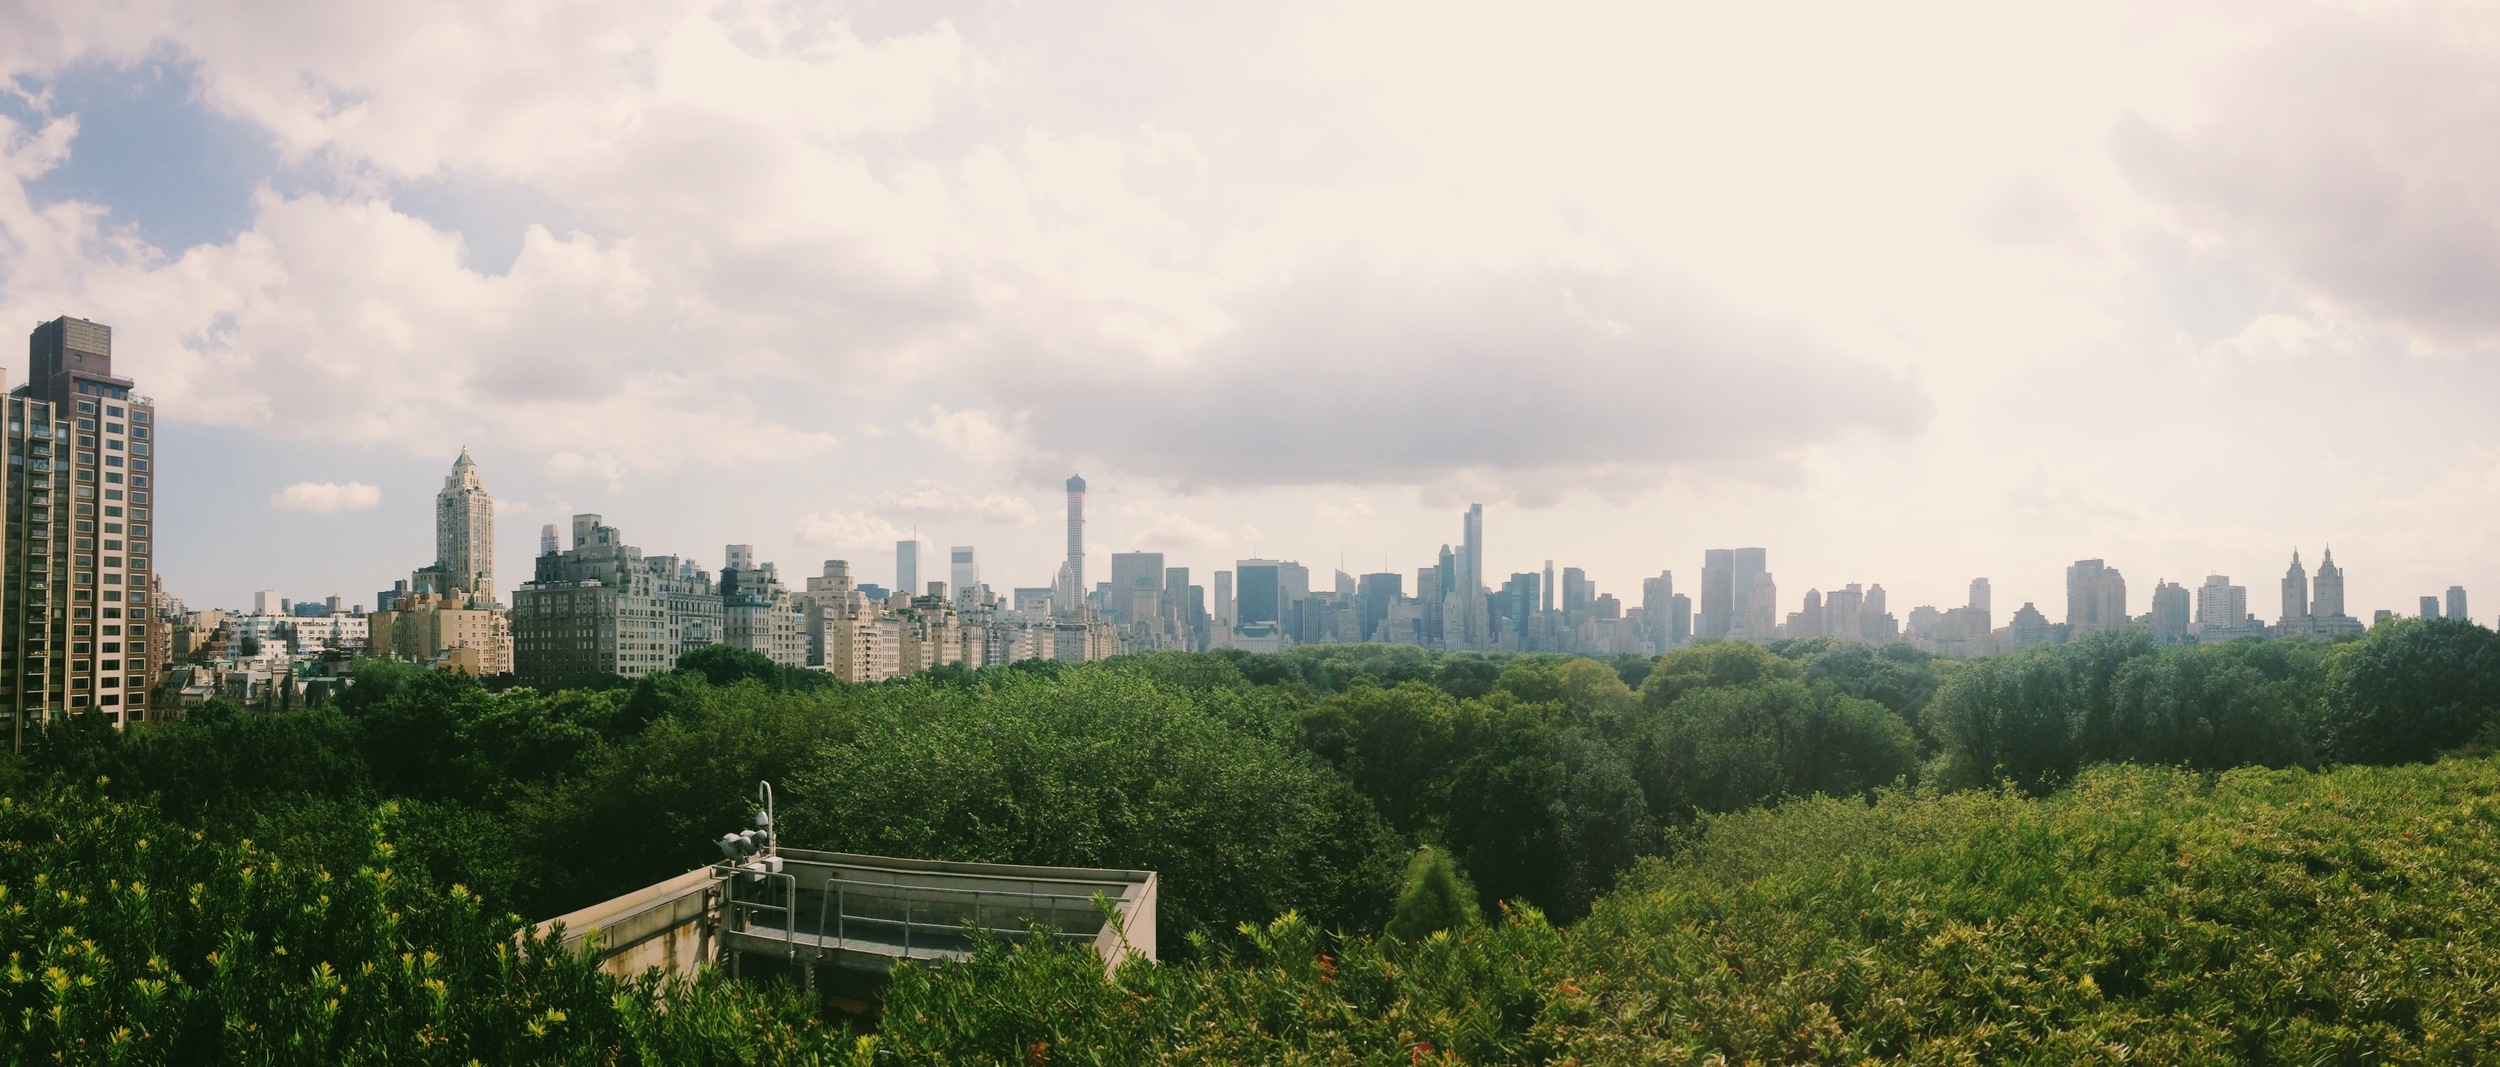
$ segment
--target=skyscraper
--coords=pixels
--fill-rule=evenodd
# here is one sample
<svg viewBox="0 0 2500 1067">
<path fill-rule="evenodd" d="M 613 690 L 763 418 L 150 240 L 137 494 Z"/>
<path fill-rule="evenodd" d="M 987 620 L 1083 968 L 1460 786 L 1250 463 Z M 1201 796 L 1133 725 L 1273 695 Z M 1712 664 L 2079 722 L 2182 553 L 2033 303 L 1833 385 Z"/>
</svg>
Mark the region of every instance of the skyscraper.
<svg viewBox="0 0 2500 1067">
<path fill-rule="evenodd" d="M 2445 593 L 2445 617 L 2451 619 L 2468 619 L 2466 591 L 2462 586 L 2452 585 Z"/>
<path fill-rule="evenodd" d="M 920 584 L 921 541 L 915 538 L 896 541 L 896 592 L 908 597 L 920 595 L 923 591 Z"/>
<path fill-rule="evenodd" d="M 1235 624 L 1237 628 L 1248 628 L 1262 624 L 1273 626 L 1282 622 L 1280 563 L 1271 560 L 1251 559 L 1238 561 L 1233 572 L 1235 579 Z"/>
<path fill-rule="evenodd" d="M 1724 639 L 1735 624 L 1733 583 L 1735 567 L 1733 549 L 1705 549 L 1699 610 L 1699 623 L 1695 637 L 1705 640 Z"/>
<path fill-rule="evenodd" d="M 2309 609 L 2313 617 L 2329 620 L 2346 618 L 2343 570 L 2335 564 L 2330 544 L 2325 550 L 2314 579 L 2315 594 Z"/>
<path fill-rule="evenodd" d="M 0 731 L 19 749 L 43 720 L 95 709 L 116 727 L 148 718 L 149 693 L 163 667 L 164 650 L 149 647 L 152 526 L 153 400 L 132 393 L 133 381 L 113 375 L 110 327 L 66 316 L 39 325 L 30 335 L 30 379 L 9 394 L 6 517 L 11 536 L 0 581 L 8 621 L 0 656 Z"/>
<path fill-rule="evenodd" d="M 1081 475 L 1072 474 L 1065 483 L 1067 498 L 1066 523 L 1067 530 L 1064 580 L 1068 594 L 1062 597 L 1062 613 L 1074 613 L 1085 595 L 1083 533 L 1086 484 Z"/>
<path fill-rule="evenodd" d="M 2440 619 L 2440 602 L 2437 596 L 2423 596 L 2419 598 L 2420 617 L 2426 619 Z"/>
<path fill-rule="evenodd" d="M 1227 570 L 1219 570 L 1214 573 L 1214 615 L 1217 628 L 1229 631 L 1235 622 L 1234 593 L 1234 572 Z"/>
<path fill-rule="evenodd" d="M 477 467 L 464 446 L 437 497 L 437 563 L 457 591 L 469 593 L 485 603 L 495 603 L 493 544 L 493 499 L 484 486 Z"/>
<path fill-rule="evenodd" d="M 1105 612 L 1111 620 L 1125 627 L 1152 621 L 1159 616 L 1165 577 L 1164 554 L 1157 552 L 1113 553 L 1111 560 L 1111 593 Z"/>
<path fill-rule="evenodd" d="M 2285 575 L 2281 583 L 2282 613 L 2279 625 L 2288 628 L 2303 628 L 2311 615 L 2308 595 L 2309 587 L 2306 572 L 2295 549 Z"/>
<path fill-rule="evenodd" d="M 1463 530 L 1463 551 L 1461 579 L 1462 591 L 1472 598 L 1483 591 L 1484 546 L 1483 541 L 1483 507 L 1479 502 L 1470 505 L 1464 519 Z"/>
<path fill-rule="evenodd" d="M 2183 642 L 2189 633 L 2190 619 L 2190 595 L 2185 586 L 2171 582 L 2158 581 L 2152 596 L 2152 613 L 2153 629 L 2156 640 L 2174 644 Z"/>
<path fill-rule="evenodd" d="M 2223 640 L 2242 635 L 2242 631 L 2250 629 L 2247 623 L 2247 589 L 2232 583 L 2227 575 L 2209 575 L 2196 592 L 2194 621 L 2199 633 L 2208 640 Z"/>
<path fill-rule="evenodd" d="M 2070 637 L 2081 637 L 2093 632 L 2125 626 L 2130 620 L 2125 608 L 2126 598 L 2124 579 L 2117 569 L 2108 567 L 2102 559 L 2078 560 L 2067 569 L 2067 622 Z"/>
<path fill-rule="evenodd" d="M 1754 594 L 1760 579 L 1767 571 L 1767 551 L 1762 548 L 1740 548 L 1732 550 L 1733 570 L 1731 581 L 1731 626 L 1749 626 L 1752 622 L 1774 617 L 1772 604 L 1754 604 Z M 1770 640 L 1768 627 L 1752 633 L 1755 640 Z"/>
<path fill-rule="evenodd" d="M 1642 621 L 1645 634 L 1657 652 L 1665 652 L 1674 646 L 1683 627 L 1675 624 L 1674 583 L 1671 571 L 1662 571 L 1657 577 L 1642 579 Z"/>
<path fill-rule="evenodd" d="M 968 605 L 975 603 L 980 594 L 980 576 L 974 546 L 953 546 L 950 550 L 950 587 L 958 603 Z"/>
</svg>

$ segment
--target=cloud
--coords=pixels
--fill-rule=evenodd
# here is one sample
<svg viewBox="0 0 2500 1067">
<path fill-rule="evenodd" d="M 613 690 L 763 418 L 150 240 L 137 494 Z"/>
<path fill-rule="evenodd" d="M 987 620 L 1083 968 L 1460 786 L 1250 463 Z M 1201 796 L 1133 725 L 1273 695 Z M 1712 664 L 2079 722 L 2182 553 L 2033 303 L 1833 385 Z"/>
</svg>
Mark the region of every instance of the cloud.
<svg viewBox="0 0 2500 1067">
<path fill-rule="evenodd" d="M 1130 540 L 1138 548 L 1150 550 L 1215 551 L 1228 548 L 1235 543 L 1235 536 L 1221 528 L 1169 511 L 1158 514 L 1153 521 L 1133 534 Z"/>
<path fill-rule="evenodd" d="M 977 496 L 960 489 L 923 480 L 913 490 L 902 493 L 888 492 L 880 495 L 875 502 L 875 510 L 922 519 L 972 521 L 995 525 L 1032 525 L 1036 516 L 1034 505 L 1028 499 L 1000 494 Z"/>
<path fill-rule="evenodd" d="M 912 537 L 908 531 L 881 517 L 863 513 L 829 512 L 808 514 L 799 520 L 794 534 L 797 539 L 810 546 L 836 550 L 861 549 L 890 549 L 894 543 Z"/>
<path fill-rule="evenodd" d="M 2168 124 L 2130 113 L 2115 126 L 2109 144 L 2122 169 L 2140 190 L 2171 209 L 2183 227 L 2224 244 L 2347 314 L 2445 347 L 2500 341 L 2500 189 L 2500 38 L 2419 8 L 2365 15 L 2330 9 L 2277 35 L 2227 71 L 2202 121 Z"/>
<path fill-rule="evenodd" d="M 930 417 L 926 421 L 912 423 L 915 434 L 935 441 L 960 456 L 986 462 L 1002 461 L 1010 456 L 1015 448 L 1012 437 L 989 413 L 977 410 L 951 411 L 934 404 L 929 407 Z"/>
<path fill-rule="evenodd" d="M 1340 262 L 1243 296 L 1233 311 L 1241 325 L 1178 366 L 1135 366 L 1070 384 L 1025 414 L 1040 447 L 1053 457 L 1082 457 L 1193 488 L 1289 485 L 1411 483 L 1474 475 L 1549 490 L 1641 479 L 1653 484 L 1678 467 L 1751 471 L 1801 450 L 1863 433 L 1904 436 L 1919 432 L 1932 412 L 1926 393 L 1904 376 L 1841 353 L 1800 330 L 1731 311 L 1686 285 L 1652 275 L 1552 267 L 1402 272 Z M 1043 391 L 1050 383 L 1024 380 L 1016 388 Z"/>
<path fill-rule="evenodd" d="M 323 513 L 366 510 L 374 506 L 380 501 L 380 491 L 377 487 L 358 482 L 337 483 L 308 481 L 289 485 L 273 496 L 271 502 L 273 507 L 282 511 Z"/>
</svg>

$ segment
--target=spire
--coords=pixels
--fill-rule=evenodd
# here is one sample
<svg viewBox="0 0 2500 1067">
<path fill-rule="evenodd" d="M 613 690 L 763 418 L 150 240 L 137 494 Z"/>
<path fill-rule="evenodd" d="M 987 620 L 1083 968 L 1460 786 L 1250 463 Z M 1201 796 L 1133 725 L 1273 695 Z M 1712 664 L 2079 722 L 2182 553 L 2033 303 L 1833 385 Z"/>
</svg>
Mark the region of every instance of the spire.
<svg viewBox="0 0 2500 1067">
<path fill-rule="evenodd" d="M 475 467 L 474 462 L 464 444 L 461 449 L 460 454 L 454 465 L 455 470 L 465 467 Z"/>
</svg>

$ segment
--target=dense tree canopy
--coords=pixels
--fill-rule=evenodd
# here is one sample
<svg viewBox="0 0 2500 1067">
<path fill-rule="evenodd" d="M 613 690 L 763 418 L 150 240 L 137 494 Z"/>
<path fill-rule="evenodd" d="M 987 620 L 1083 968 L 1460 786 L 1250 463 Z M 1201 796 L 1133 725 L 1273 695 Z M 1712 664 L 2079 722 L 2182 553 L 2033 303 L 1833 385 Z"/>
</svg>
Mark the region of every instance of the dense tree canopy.
<svg viewBox="0 0 2500 1067">
<path fill-rule="evenodd" d="M 1210 1046 L 1259 1058 L 1334 1045 L 1412 1063 L 1426 1044 L 1475 1060 L 1648 1058 L 1687 1048 L 1776 1060 L 1956 1048 L 1965 1031 L 1875 1018 L 1848 978 L 1820 1000 L 1778 1001 L 1823 980 L 1747 993 L 1783 1022 L 1761 1031 L 1698 991 L 1672 994 L 1716 1034 L 1575 1028 L 1606 1013 L 1655 1018 L 1643 999 L 1716 964 L 1679 930 L 1784 937 L 1771 904 L 1696 892 L 1883 846 L 1903 850 L 1896 898 L 1845 880 L 1790 910 L 1846 901 L 1935 915 L 2015 914 L 2055 884 L 1967 866 L 2023 818 L 2086 819 L 2079 801 L 2031 802 L 2131 762 L 2199 772 L 2427 761 L 2500 743 L 2500 638 L 2468 621 L 2406 620 L 2351 641 L 2165 646 L 2129 630 L 1972 662 L 1944 662 L 1900 645 L 1707 643 L 1651 659 L 1452 654 L 1389 646 L 1304 647 L 1281 655 L 1156 653 L 1094 664 L 1027 663 L 854 686 L 726 649 L 705 649 L 671 671 L 544 692 L 386 663 L 365 663 L 330 705 L 273 714 L 214 704 L 121 733 L 90 716 L 52 725 L 28 755 L 1 760 L 0 936 L 10 939 L 14 1046 L 85 1058 L 122 1031 L 212 1059 L 667 1059 L 689 1033 L 738 1018 L 762 1028 L 728 1060 L 882 1052 L 836 1041 L 789 1003 L 713 987 L 680 989 L 686 1030 L 653 1015 L 657 986 L 624 987 L 554 965 L 498 963 L 517 918 L 557 915 L 707 863 L 717 834 L 748 822 L 758 779 L 776 783 L 791 844 L 926 857 L 1146 868 L 1161 872 L 1164 972 L 1109 984 L 1059 953 L 1007 949 L 952 971 L 902 975 L 893 997 L 935 1011 L 877 1036 L 887 1051 L 994 1049 L 1083 1038 L 1144 1050 L 1171 1039 L 1102 1019 L 1019 1018 L 1012 1004 L 1047 978 L 1069 1002 L 1206 1030 Z M 433 950 L 480 1009 L 431 1016 L 406 1004 L 429 987 L 348 975 L 335 1021 L 301 1010 L 330 996 L 319 972 L 209 962 L 211 926 L 320 948 L 333 973 Z M 1880 923 L 1746 966 L 1830 967 L 1894 936 Z M 2302 878 L 2377 870 L 2354 846 L 2283 840 L 2261 862 L 2299 855 Z M 2133 837 L 2084 856 L 2026 851 L 2028 871 L 2119 856 L 2105 885 L 2145 885 Z M 2091 972 L 2098 989 L 2142 1007 L 2169 973 L 2140 960 Z M 2249 1009 L 2286 1027 L 2346 1026 L 2357 1049 L 2386 1036 L 2330 991 L 2333 1016 Z M 1372 1012 L 1372 1021 L 1330 1039 L 1287 1018 L 1306 1010 Z M 2022 1012 L 1958 1015 L 1938 1002 L 1926 1010 L 2055 1042 L 2065 1030 L 2021 1031 Z M 94 939 L 80 915 L 154 924 L 160 932 Z M 2163 811 L 2206 812 L 2175 777 L 2157 779 Z M 196 886 L 230 905 L 164 918 Z M 230 1024 L 294 1041 L 282 1055 L 227 1033 Z M 1964 853 L 1921 852 L 1951 819 Z M 2075 952 L 2137 952 L 2086 930 Z M 1818 1045 L 1778 1045 L 1790 1025 L 1822 1028 Z M 2232 812 L 2294 795 L 2237 790 Z M 25 1009 L 66 1003 L 46 1037 Z M 1879 980 L 1929 989 L 1906 962 Z M 2111 1031 L 2190 1040 L 2119 1019 Z M 196 991 L 249 988 L 232 1004 Z"/>
</svg>

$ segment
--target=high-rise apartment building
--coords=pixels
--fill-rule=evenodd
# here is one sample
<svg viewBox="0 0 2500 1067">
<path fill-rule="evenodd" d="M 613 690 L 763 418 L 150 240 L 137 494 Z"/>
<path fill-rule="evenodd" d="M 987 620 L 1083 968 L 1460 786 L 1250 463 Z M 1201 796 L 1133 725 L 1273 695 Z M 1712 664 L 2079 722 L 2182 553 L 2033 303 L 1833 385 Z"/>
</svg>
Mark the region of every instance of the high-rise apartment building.
<svg viewBox="0 0 2500 1067">
<path fill-rule="evenodd" d="M 373 654 L 488 675 L 507 673 L 513 668 L 513 638 L 494 592 L 493 543 L 493 498 L 484 486 L 480 469 L 465 447 L 450 468 L 436 502 L 435 561 L 412 572 L 371 618 Z M 283 599 L 270 590 L 256 596 L 256 608 L 263 615 L 283 610 Z"/>
<path fill-rule="evenodd" d="M 2440 597 L 2427 595 L 2419 598 L 2420 617 L 2426 619 L 2440 619 Z"/>
<path fill-rule="evenodd" d="M 2313 587 L 2304 582 L 2304 571 L 2296 548 L 2282 583 L 2283 615 L 2277 626 L 2277 635 L 2285 637 L 2330 638 L 2362 632 L 2362 625 L 2344 612 L 2344 573 L 2335 565 L 2330 547 L 2322 556 Z M 2315 590 L 2314 597 L 2308 595 L 2311 588 Z"/>
<path fill-rule="evenodd" d="M 2152 595 L 2152 629 L 2156 640 L 2174 644 L 2184 642 L 2190 631 L 2191 598 L 2188 589 L 2180 584 L 2159 580 Z"/>
<path fill-rule="evenodd" d="M 39 325 L 30 336 L 29 379 L 8 394 L 7 552 L 0 573 L 0 710 L 11 747 L 21 748 L 44 721 L 94 709 L 116 727 L 150 718 L 150 694 L 163 671 L 165 650 L 152 645 L 150 604 L 155 413 L 152 398 L 132 393 L 134 383 L 113 373 L 110 327 L 65 316 Z"/>
<path fill-rule="evenodd" d="M 2232 584 L 2227 575 L 2209 575 L 2196 592 L 2194 622 L 2200 635 L 2211 641 L 2228 631 L 2232 637 L 2246 627 L 2247 609 L 2247 591 L 2245 587 Z"/>
<path fill-rule="evenodd" d="M 922 543 L 916 538 L 896 541 L 896 591 L 907 596 L 917 595 L 920 591 L 920 563 L 923 556 Z"/>
<path fill-rule="evenodd" d="M 1229 631 L 1235 623 L 1234 590 L 1234 572 L 1227 570 L 1219 570 L 1214 573 L 1214 622 L 1217 629 Z"/>
<path fill-rule="evenodd" d="M 2127 626 L 2131 620 L 2126 611 L 2126 596 L 2124 580 L 2118 569 L 2108 567 L 2102 559 L 2078 560 L 2067 569 L 2067 625 L 2070 638 L 2079 638 L 2093 632 Z"/>
<path fill-rule="evenodd" d="M 1058 611 L 1064 615 L 1078 614 L 1085 595 L 1083 530 L 1086 483 L 1081 476 L 1072 474 L 1065 483 L 1067 497 L 1066 514 L 1066 557 L 1059 583 L 1061 593 L 1058 598 Z"/>
<path fill-rule="evenodd" d="M 2314 580 L 2314 594 L 2310 607 L 2311 616 L 2329 621 L 2347 618 L 2343 570 L 2334 563 L 2331 545 L 2325 549 Z M 2350 630 L 2358 633 L 2358 623 L 2356 619 Z"/>
<path fill-rule="evenodd" d="M 2466 591 L 2462 586 L 2452 585 L 2445 593 L 2444 617 L 2451 619 L 2470 619 L 2467 607 Z"/>
<path fill-rule="evenodd" d="M 792 603 L 790 591 L 780 582 L 774 563 L 757 561 L 751 545 L 727 545 L 720 585 L 722 628 L 720 643 L 765 655 L 777 664 L 796 667 L 807 664 L 807 642 L 801 618 Z"/>
<path fill-rule="evenodd" d="M 968 606 L 975 604 L 982 595 L 981 579 L 974 546 L 952 546 L 950 550 L 949 582 L 959 605 Z"/>
<path fill-rule="evenodd" d="M 2311 616 L 2308 578 L 2296 548 L 2280 586 L 2282 610 L 2279 625 L 2289 628 L 2302 626 Z"/>
<path fill-rule="evenodd" d="M 1698 623 L 1696 637 L 1706 640 L 1724 639 L 1736 624 L 1734 608 L 1734 551 L 1725 549 L 1705 550 Z"/>
<path fill-rule="evenodd" d="M 1672 571 L 1661 571 L 1657 577 L 1642 579 L 1642 622 L 1645 635 L 1657 652 L 1666 652 L 1682 642 L 1678 639 L 1684 626 L 1677 625 L 1676 612 L 1673 606 L 1675 595 Z"/>
<path fill-rule="evenodd" d="M 675 649 L 671 646 L 669 613 L 639 548 L 624 543 L 617 528 L 603 525 L 598 514 L 574 515 L 571 549 L 541 556 L 535 562 L 534 580 L 516 589 L 511 620 L 515 643 L 514 672 L 523 684 L 552 689 L 582 675 L 613 674 L 633 679 L 674 665 Z"/>
<path fill-rule="evenodd" d="M 484 486 L 476 464 L 464 446 L 437 497 L 437 552 L 435 566 L 447 588 L 428 590 L 419 587 L 418 592 L 467 593 L 481 606 L 498 603 L 494 584 L 493 499 Z"/>
<path fill-rule="evenodd" d="M 1127 629 L 1159 617 L 1164 578 L 1164 554 L 1157 552 L 1113 553 L 1111 560 L 1111 593 L 1104 615 L 1117 624 Z"/>
</svg>

